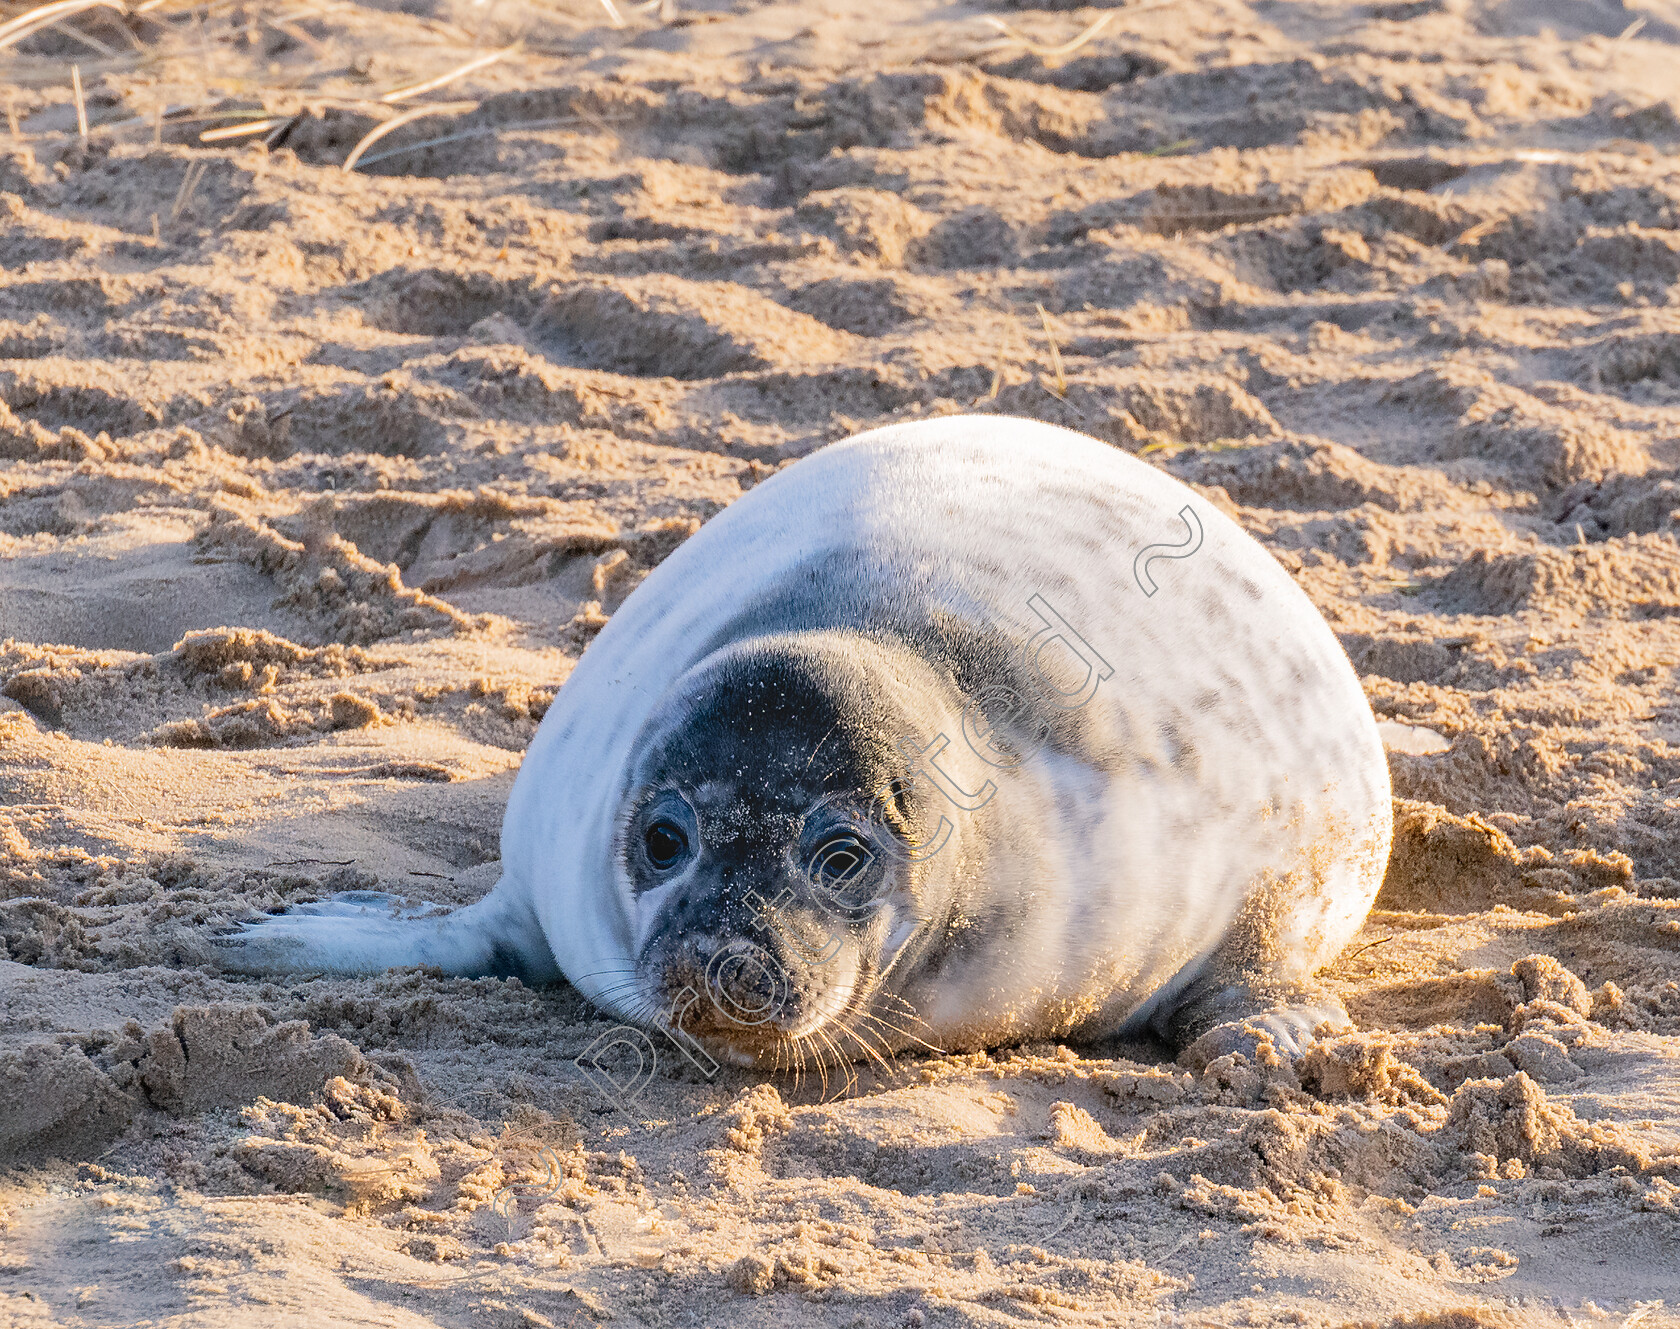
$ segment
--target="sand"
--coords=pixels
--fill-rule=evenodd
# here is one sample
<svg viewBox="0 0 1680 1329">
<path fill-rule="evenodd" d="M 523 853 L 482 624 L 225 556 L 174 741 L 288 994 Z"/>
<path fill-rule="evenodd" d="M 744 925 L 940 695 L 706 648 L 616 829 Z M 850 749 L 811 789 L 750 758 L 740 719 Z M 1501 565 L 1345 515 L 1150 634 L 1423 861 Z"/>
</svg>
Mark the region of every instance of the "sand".
<svg viewBox="0 0 1680 1329">
<path fill-rule="evenodd" d="M 629 4 L 165 4 L 128 18 L 94 8 L 0 53 L 0 616 L 0 1314 L 3 1325 L 1654 1325 L 1680 1322 L 1680 6 L 1672 2 L 1205 0 L 1118 10 L 923 0 Z M 1360 1026 L 1293 1065 L 1222 1060 L 1192 1075 L 1159 1046 L 1019 1046 L 976 1056 L 909 1056 L 824 1083 L 662 1065 L 634 1117 L 608 1106 L 572 1063 L 608 1026 L 570 990 L 420 972 L 274 983 L 219 973 L 206 937 L 237 918 L 361 886 L 459 905 L 495 883 L 500 815 L 522 752 L 577 656 L 638 581 L 696 527 L 776 468 L 865 426 L 967 410 L 1015 413 L 1080 427 L 1195 485 L 1269 548 L 1329 618 L 1392 733 L 1398 840 L 1376 912 L 1327 974 Z M 353 173 L 339 167 L 371 130 L 416 107 L 433 108 L 368 145 Z M 499 58 L 433 90 L 381 99 L 495 53 Z"/>
</svg>

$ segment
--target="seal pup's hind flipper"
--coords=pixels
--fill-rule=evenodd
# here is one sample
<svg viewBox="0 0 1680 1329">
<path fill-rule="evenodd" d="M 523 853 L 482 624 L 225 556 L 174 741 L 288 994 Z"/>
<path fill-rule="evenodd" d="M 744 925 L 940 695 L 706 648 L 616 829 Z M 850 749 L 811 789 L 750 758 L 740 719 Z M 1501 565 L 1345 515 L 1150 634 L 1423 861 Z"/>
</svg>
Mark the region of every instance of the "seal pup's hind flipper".
<svg viewBox="0 0 1680 1329">
<path fill-rule="evenodd" d="M 490 894 L 471 905 L 451 911 L 440 905 L 413 903 L 395 895 L 368 891 L 347 892 L 242 923 L 236 931 L 212 939 L 222 969 L 247 974 L 301 973 L 370 974 L 397 967 L 435 965 L 450 975 L 468 977 L 516 977 L 531 985 L 555 981 L 561 976 L 539 923 L 523 897 L 504 878 Z"/>
</svg>

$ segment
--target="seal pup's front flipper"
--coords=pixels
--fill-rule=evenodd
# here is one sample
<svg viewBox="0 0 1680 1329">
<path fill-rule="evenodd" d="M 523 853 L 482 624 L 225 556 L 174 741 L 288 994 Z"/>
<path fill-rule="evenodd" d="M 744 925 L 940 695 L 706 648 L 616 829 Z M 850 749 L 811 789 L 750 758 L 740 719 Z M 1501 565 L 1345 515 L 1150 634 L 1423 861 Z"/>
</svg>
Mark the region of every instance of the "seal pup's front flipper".
<svg viewBox="0 0 1680 1329">
<path fill-rule="evenodd" d="M 1179 1050 L 1179 1063 L 1199 1072 L 1216 1058 L 1240 1052 L 1252 1063 L 1267 1043 L 1282 1060 L 1295 1061 L 1312 1045 L 1321 1029 L 1345 1033 L 1354 1027 L 1343 1002 L 1327 989 L 1311 983 L 1237 982 L 1193 984 L 1182 1000 L 1151 1022 L 1156 1032 Z"/>
<path fill-rule="evenodd" d="M 452 975 L 467 977 L 517 977 L 530 986 L 555 981 L 561 976 L 540 925 L 525 898 L 505 876 L 492 892 L 474 904 L 451 911 L 440 905 L 411 902 L 383 892 L 351 891 L 242 923 L 237 931 L 212 939 L 220 964 L 227 971 L 251 974 L 297 973 L 370 974 L 398 967 L 433 965 Z"/>
</svg>

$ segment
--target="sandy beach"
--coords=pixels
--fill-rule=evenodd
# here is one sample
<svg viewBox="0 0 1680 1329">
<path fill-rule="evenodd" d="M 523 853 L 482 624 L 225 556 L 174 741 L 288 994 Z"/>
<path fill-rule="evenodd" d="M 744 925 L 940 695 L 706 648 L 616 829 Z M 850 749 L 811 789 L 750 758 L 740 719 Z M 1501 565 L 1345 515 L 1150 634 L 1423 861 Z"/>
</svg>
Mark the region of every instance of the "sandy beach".
<svg viewBox="0 0 1680 1329">
<path fill-rule="evenodd" d="M 1675 0 L 1188 0 L 1167 4 L 523 0 L 151 1 L 0 29 L 0 1322 L 0 1326 L 1022 1326 L 1654 1326 L 1680 1323 L 1680 9 Z M 1395 851 L 1367 926 L 1325 974 L 1359 1025 L 1290 1065 L 1223 1060 L 1194 1075 L 1160 1045 L 1021 1046 L 794 1078 L 662 1066 L 636 1120 L 603 1100 L 572 1060 L 612 1024 L 571 989 L 412 971 L 274 982 L 222 972 L 208 939 L 241 918 L 357 888 L 465 905 L 496 883 L 502 811 L 524 750 L 577 658 L 643 577 L 705 522 L 778 468 L 866 427 L 963 411 L 1022 415 L 1081 429 L 1186 481 L 1263 543 L 1327 617 L 1394 738 Z"/>
</svg>

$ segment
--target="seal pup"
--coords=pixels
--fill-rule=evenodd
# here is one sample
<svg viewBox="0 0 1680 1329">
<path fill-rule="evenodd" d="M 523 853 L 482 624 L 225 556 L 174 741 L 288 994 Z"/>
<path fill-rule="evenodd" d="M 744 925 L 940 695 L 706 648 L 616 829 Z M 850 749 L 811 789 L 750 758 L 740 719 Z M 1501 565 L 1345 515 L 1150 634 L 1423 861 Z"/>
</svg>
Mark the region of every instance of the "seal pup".
<svg viewBox="0 0 1680 1329">
<path fill-rule="evenodd" d="M 1348 1026 L 1346 1011 L 1311 978 L 1360 928 L 1384 874 L 1392 830 L 1384 746 L 1354 670 L 1320 614 L 1268 552 L 1194 490 L 1104 443 L 1042 422 L 979 415 L 888 426 L 824 448 L 764 481 L 703 527 L 643 581 L 588 648 L 540 724 L 504 814 L 501 881 L 483 901 L 444 915 L 402 916 L 390 897 L 359 893 L 262 919 L 221 940 L 230 970 L 355 973 L 430 963 L 452 974 L 560 978 L 618 1017 L 744 1064 L 788 1065 L 873 1056 L 922 1044 L 955 1051 L 1043 1036 L 1083 1040 L 1153 1031 L 1197 1060 L 1264 1042 L 1297 1056 L 1320 1025 Z"/>
</svg>

